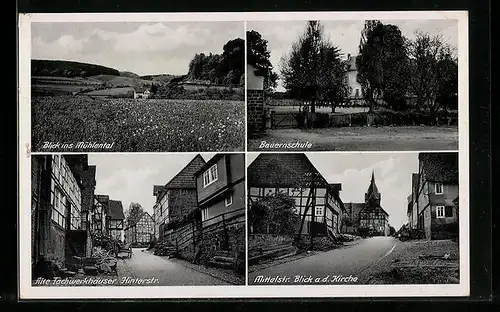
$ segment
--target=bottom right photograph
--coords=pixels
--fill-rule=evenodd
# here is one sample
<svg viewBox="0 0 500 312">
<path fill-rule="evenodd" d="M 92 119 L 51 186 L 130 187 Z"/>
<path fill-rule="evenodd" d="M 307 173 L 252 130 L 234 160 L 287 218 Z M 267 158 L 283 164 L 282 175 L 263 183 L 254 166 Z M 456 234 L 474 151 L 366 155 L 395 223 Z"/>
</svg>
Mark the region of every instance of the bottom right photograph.
<svg viewBox="0 0 500 312">
<path fill-rule="evenodd" d="M 307 285 L 428 284 L 460 284 L 459 234 L 459 191 L 458 152 L 422 152 L 346 153 L 315 152 L 311 153 L 247 153 L 248 285 Z"/>
</svg>

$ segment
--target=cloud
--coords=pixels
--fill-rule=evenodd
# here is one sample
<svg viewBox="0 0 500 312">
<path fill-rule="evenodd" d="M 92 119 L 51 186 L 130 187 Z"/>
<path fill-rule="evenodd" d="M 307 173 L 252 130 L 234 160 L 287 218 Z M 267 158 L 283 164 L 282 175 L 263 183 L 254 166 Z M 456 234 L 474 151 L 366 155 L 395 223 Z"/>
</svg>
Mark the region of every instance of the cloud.
<svg viewBox="0 0 500 312">
<path fill-rule="evenodd" d="M 244 28 L 242 22 L 212 22 L 128 23 L 116 23 L 33 23 L 32 28 L 32 57 L 39 59 L 55 59 L 94 63 L 115 68 L 121 71 L 132 71 L 140 75 L 168 73 L 173 74 L 183 74 L 187 72 L 189 63 L 196 53 L 222 53 L 224 44 L 231 40 L 238 38 L 244 38 Z"/>
</svg>

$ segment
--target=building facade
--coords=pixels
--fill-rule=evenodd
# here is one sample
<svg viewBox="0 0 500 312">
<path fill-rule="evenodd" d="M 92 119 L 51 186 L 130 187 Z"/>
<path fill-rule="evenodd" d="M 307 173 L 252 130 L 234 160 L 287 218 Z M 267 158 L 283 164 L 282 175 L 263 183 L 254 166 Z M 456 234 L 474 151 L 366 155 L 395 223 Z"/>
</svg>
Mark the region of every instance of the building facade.
<svg viewBox="0 0 500 312">
<path fill-rule="evenodd" d="M 249 205 L 267 196 L 271 196 L 278 193 L 284 193 L 290 196 L 295 202 L 295 211 L 304 221 L 301 234 L 311 234 L 321 236 L 335 235 L 341 232 L 342 219 L 346 211 L 343 203 L 339 195 L 341 184 L 328 183 L 310 161 L 304 153 L 271 154 L 267 153 L 258 155 L 248 169 Z M 300 230 L 300 223 L 296 225 L 298 234 Z M 252 233 L 252 225 L 250 220 L 250 230 Z"/>
<path fill-rule="evenodd" d="M 365 203 L 352 203 L 346 204 L 347 209 L 350 221 L 349 232 L 356 234 L 359 233 L 360 229 L 363 229 L 375 236 L 387 236 L 390 234 L 389 215 L 381 206 L 381 195 L 376 184 L 374 172 L 372 172 L 371 180 L 367 191 L 365 194 Z"/>
<path fill-rule="evenodd" d="M 245 197 L 245 155 L 240 153 L 238 154 L 217 154 L 213 157 L 195 174 L 197 188 L 198 204 L 201 211 L 201 219 L 203 227 L 219 222 L 222 217 L 229 219 L 238 216 L 244 219 Z"/>
<path fill-rule="evenodd" d="M 175 223 L 180 221 L 198 208 L 198 202 L 196 181 L 195 174 L 201 168 L 205 165 L 205 160 L 198 154 L 175 176 L 167 183 L 163 186 L 154 186 L 153 193 L 156 198 L 156 202 L 154 208 L 154 214 L 155 232 L 158 233 L 158 238 L 161 238 L 165 232 L 175 227 Z"/>
<path fill-rule="evenodd" d="M 415 186 L 415 195 L 412 200 L 413 204 L 415 208 L 413 214 L 417 216 L 416 223 L 412 220 L 412 226 L 424 231 L 426 239 L 448 239 L 458 237 L 458 222 L 459 218 L 458 201 L 459 186 L 458 183 L 458 153 L 454 152 L 448 153 L 419 153 L 419 166 L 418 181 Z"/>
<path fill-rule="evenodd" d="M 106 233 L 111 237 L 116 240 L 124 241 L 124 232 L 123 234 L 125 217 L 124 215 L 122 203 L 121 201 L 113 200 L 108 200 L 108 211 L 106 217 Z"/>
<path fill-rule="evenodd" d="M 351 56 L 349 53 L 347 56 L 347 65 L 346 76 L 345 78 L 349 87 L 350 92 L 349 94 L 349 98 L 354 99 L 362 99 L 363 97 L 362 87 L 361 85 L 357 80 L 357 72 L 358 74 L 356 63 L 357 56 Z"/>
<path fill-rule="evenodd" d="M 32 230 L 32 264 L 40 260 L 54 261 L 64 265 L 71 261 L 74 256 L 90 256 L 91 249 L 90 230 L 90 212 L 92 208 L 92 201 L 95 184 L 95 166 L 88 166 L 88 159 L 86 155 L 37 155 L 32 157 L 32 208 L 31 212 Z"/>
<path fill-rule="evenodd" d="M 144 212 L 137 221 L 132 224 L 128 225 L 124 231 L 125 233 L 125 243 L 133 245 L 146 245 L 150 243 L 153 239 L 154 235 L 154 221 L 150 214 L 146 212 Z"/>
</svg>

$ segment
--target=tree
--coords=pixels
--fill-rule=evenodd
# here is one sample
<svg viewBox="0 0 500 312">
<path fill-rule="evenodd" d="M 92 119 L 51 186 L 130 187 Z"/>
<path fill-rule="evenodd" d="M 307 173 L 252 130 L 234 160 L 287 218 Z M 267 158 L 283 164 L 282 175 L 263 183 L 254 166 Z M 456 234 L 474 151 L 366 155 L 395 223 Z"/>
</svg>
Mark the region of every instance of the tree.
<svg viewBox="0 0 500 312">
<path fill-rule="evenodd" d="M 127 224 L 130 225 L 136 223 L 140 218 L 144 212 L 144 211 L 142 207 L 139 203 L 134 202 L 130 203 L 129 208 L 126 210 L 125 215 Z"/>
<path fill-rule="evenodd" d="M 253 203 L 249 212 L 249 219 L 251 222 L 253 233 L 259 233 L 286 234 L 293 235 L 295 231 L 295 226 L 300 220 L 299 215 L 295 213 L 295 200 L 287 194 L 281 193 L 276 193 L 278 194 L 269 195 Z"/>
<path fill-rule="evenodd" d="M 265 79 L 264 84 L 264 88 L 269 92 L 273 90 L 277 86 L 278 74 L 273 71 L 273 66 L 270 61 L 270 52 L 267 46 L 268 41 L 262 38 L 261 34 L 254 30 L 250 30 L 252 31 L 247 31 L 247 63 L 255 67 L 264 71 L 264 75 Z"/>
<path fill-rule="evenodd" d="M 458 66 L 457 61 L 453 56 L 452 49 L 443 39 L 441 35 L 432 36 L 428 33 L 416 32 L 416 37 L 410 46 L 410 52 L 412 76 L 412 93 L 416 96 L 418 109 L 427 109 L 433 114 L 442 107 L 455 108 L 458 106 L 457 98 L 458 86 Z"/>
<path fill-rule="evenodd" d="M 370 104 L 370 110 L 372 110 L 376 104 L 376 98 L 383 98 L 386 103 L 394 109 L 403 109 L 406 103 L 405 99 L 408 89 L 408 64 L 407 42 L 398 27 L 393 25 L 385 25 L 379 21 L 374 20 L 366 21 L 363 29 L 359 46 L 359 54 L 356 59 L 357 75 L 357 81 L 361 84 L 365 100 Z"/>
<path fill-rule="evenodd" d="M 285 88 L 289 91 L 292 97 L 309 101 L 311 102 L 311 113 L 315 113 L 316 100 L 332 101 L 334 106 L 342 101 L 348 96 L 348 88 L 347 83 L 344 78 L 346 65 L 340 58 L 340 50 L 325 38 L 323 25 L 318 21 L 309 21 L 304 32 L 292 46 L 290 53 L 282 58 L 281 63 L 281 73 Z"/>
<path fill-rule="evenodd" d="M 390 226 L 389 227 L 389 235 L 391 236 L 395 236 L 396 231 L 394 227 Z"/>
</svg>

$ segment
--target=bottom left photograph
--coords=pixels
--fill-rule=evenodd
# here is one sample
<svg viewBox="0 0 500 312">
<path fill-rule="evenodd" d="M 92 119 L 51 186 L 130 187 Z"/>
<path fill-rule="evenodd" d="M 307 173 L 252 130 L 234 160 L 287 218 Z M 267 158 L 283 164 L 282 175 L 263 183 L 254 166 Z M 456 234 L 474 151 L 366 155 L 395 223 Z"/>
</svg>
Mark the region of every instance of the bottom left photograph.
<svg viewBox="0 0 500 312">
<path fill-rule="evenodd" d="M 184 153 L 180 154 L 45 154 L 31 155 L 31 242 L 32 286 L 191 286 L 214 285 L 245 285 L 245 232 L 246 227 L 245 210 L 245 153 Z"/>
</svg>

